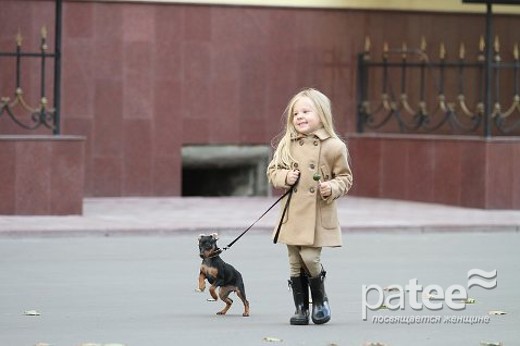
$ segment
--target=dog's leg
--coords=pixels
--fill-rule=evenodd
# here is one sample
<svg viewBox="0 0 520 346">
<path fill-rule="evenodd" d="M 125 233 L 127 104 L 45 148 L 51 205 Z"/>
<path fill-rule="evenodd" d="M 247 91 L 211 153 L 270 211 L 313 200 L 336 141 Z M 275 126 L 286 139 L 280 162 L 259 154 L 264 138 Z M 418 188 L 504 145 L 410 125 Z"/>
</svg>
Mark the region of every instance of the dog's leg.
<svg viewBox="0 0 520 346">
<path fill-rule="evenodd" d="M 219 300 L 218 299 L 218 297 L 216 291 L 216 286 L 212 285 L 211 284 L 209 291 L 209 292 L 211 296 L 213 301 Z M 208 300 L 210 300 L 209 298 Z"/>
<path fill-rule="evenodd" d="M 195 291 L 202 292 L 205 290 L 206 286 L 205 280 L 206 278 L 204 274 L 201 269 L 199 274 L 198 283 L 198 287 Z"/>
<path fill-rule="evenodd" d="M 245 295 L 245 290 L 241 289 L 242 288 L 237 287 L 236 292 L 237 295 L 241 300 L 244 306 L 244 311 L 242 315 L 242 316 L 247 317 L 249 316 L 249 303 Z"/>
<path fill-rule="evenodd" d="M 233 302 L 233 301 L 229 296 L 230 293 L 235 290 L 235 286 L 225 286 L 220 288 L 219 292 L 219 296 L 221 300 L 225 302 L 226 305 L 221 311 L 217 312 L 217 315 L 225 315 L 230 308 Z"/>
</svg>

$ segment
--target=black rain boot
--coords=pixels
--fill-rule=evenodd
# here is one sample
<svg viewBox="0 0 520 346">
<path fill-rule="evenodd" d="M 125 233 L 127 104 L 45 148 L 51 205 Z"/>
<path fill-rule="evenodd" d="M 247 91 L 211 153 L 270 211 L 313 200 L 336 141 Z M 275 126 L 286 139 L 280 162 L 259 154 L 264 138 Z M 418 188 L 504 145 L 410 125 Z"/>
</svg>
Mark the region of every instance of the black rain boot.
<svg viewBox="0 0 520 346">
<path fill-rule="evenodd" d="M 306 314 L 309 315 L 309 300 L 310 302 L 309 295 L 309 277 L 307 273 L 302 269 L 301 271 L 300 278 L 302 285 L 303 301 L 304 307 L 304 311 L 306 311 Z"/>
<path fill-rule="evenodd" d="M 330 320 L 331 316 L 331 312 L 327 296 L 326 295 L 324 285 L 324 281 L 326 272 L 324 270 L 318 275 L 309 279 L 309 283 L 313 302 L 312 313 L 312 321 L 316 324 L 322 324 L 326 323 Z"/>
<path fill-rule="evenodd" d="M 296 277 L 290 277 L 289 284 L 292 289 L 294 301 L 296 309 L 295 313 L 290 319 L 290 325 L 308 325 L 309 321 L 309 314 L 308 291 L 308 285 L 303 283 L 307 281 L 306 276 L 300 276 Z"/>
</svg>

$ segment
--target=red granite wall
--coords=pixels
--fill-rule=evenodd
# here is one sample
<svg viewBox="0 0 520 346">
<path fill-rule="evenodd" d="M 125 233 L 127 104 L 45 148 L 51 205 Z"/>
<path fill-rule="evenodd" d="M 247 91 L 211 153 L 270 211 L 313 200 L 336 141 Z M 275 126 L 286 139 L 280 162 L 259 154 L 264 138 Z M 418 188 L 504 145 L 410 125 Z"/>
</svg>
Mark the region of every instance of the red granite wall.
<svg viewBox="0 0 520 346">
<path fill-rule="evenodd" d="M 180 148 L 185 144 L 268 144 L 281 128 L 281 115 L 289 98 L 302 87 L 313 86 L 321 89 L 333 99 L 337 128 L 344 134 L 355 131 L 356 93 L 356 54 L 362 49 L 365 35 L 371 36 L 375 54 L 381 51 L 384 40 L 397 48 L 406 40 L 409 47 L 418 47 L 423 34 L 433 46 L 444 40 L 449 51 L 457 48 L 461 40 L 466 42 L 467 55 L 476 54 L 479 36 L 484 33 L 484 19 L 481 15 L 434 13 L 269 8 L 265 7 L 203 6 L 179 4 L 65 1 L 63 14 L 62 127 L 64 134 L 84 135 L 87 139 L 85 150 L 85 196 L 148 196 L 181 195 L 181 163 Z M 0 18 L 0 50 L 12 49 L 14 35 L 19 27 L 25 37 L 24 47 L 37 47 L 39 28 L 45 24 L 49 26 L 50 49 L 53 48 L 53 1 L 32 1 L 3 0 Z M 495 22 L 503 48 L 520 39 L 520 31 L 511 29 L 520 25 L 519 16 L 497 16 Z M 12 78 L 5 72 L 13 69 L 0 58 L 0 95 L 11 94 Z M 28 73 L 26 84 L 29 96 L 37 94 L 38 79 Z M 395 190 L 389 177 L 380 182 L 391 196 L 401 197 L 403 192 Z M 0 119 L 0 133 L 18 132 L 3 115 Z M 430 195 L 438 194 L 418 181 L 412 185 Z M 421 146 L 409 150 L 431 152 L 432 148 Z M 450 149 L 446 149 L 445 165 L 450 165 Z M 378 162 L 374 165 L 398 165 L 392 161 Z M 451 193 L 449 184 L 438 187 Z M 421 174 L 432 175 L 425 165 Z M 393 148 L 380 148 L 392 155 Z M 377 166 L 369 166 L 367 171 L 376 171 Z M 454 197 L 444 197 L 449 203 Z"/>
<path fill-rule="evenodd" d="M 355 182 L 352 193 L 359 196 L 389 198 L 491 209 L 520 209 L 520 177 L 517 173 L 520 169 L 520 137 L 508 137 L 487 139 L 472 137 L 450 136 L 356 135 L 352 135 L 348 141 L 353 163 L 353 171 Z"/>
<path fill-rule="evenodd" d="M 8 136 L 0 135 L 0 215 L 61 215 L 82 214 L 84 189 L 84 147 L 85 139 L 77 136 Z"/>
</svg>

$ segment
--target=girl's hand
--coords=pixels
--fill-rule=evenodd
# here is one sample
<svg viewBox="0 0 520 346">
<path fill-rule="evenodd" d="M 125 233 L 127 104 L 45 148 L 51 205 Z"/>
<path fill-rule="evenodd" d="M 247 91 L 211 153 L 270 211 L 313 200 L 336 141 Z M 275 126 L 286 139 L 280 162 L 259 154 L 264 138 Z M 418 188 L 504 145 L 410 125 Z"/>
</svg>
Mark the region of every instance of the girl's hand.
<svg viewBox="0 0 520 346">
<path fill-rule="evenodd" d="M 295 184 L 299 176 L 300 172 L 297 170 L 292 170 L 288 172 L 286 178 L 286 183 L 291 186 Z"/>
<path fill-rule="evenodd" d="M 320 182 L 319 185 L 319 189 L 320 193 L 323 198 L 327 198 L 327 197 L 331 196 L 332 192 L 332 188 L 330 182 Z"/>
</svg>

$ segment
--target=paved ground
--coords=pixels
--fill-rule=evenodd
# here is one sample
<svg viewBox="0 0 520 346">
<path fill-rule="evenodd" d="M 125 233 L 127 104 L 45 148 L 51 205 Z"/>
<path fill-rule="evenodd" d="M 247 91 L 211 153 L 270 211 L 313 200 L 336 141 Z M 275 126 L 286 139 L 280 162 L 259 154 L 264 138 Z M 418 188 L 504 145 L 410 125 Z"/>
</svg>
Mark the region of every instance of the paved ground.
<svg viewBox="0 0 520 346">
<path fill-rule="evenodd" d="M 243 273 L 252 316 L 244 319 L 239 298 L 226 316 L 216 316 L 215 312 L 222 307 L 222 302 L 207 302 L 208 293 L 195 293 L 199 261 L 194 234 L 186 233 L 172 236 L 21 238 L 0 238 L 0 344 L 11 346 L 46 344 L 67 346 L 94 345 L 158 346 L 207 344 L 216 345 L 307 345 L 318 346 L 347 345 L 360 346 L 378 342 L 387 345 L 479 345 L 483 342 L 501 342 L 505 345 L 520 345 L 520 297 L 517 292 L 520 282 L 520 232 L 484 233 L 350 233 L 345 235 L 345 247 L 340 249 L 326 249 L 322 257 L 329 273 L 326 283 L 334 318 L 327 325 L 290 326 L 287 321 L 293 311 L 291 294 L 287 289 L 287 270 L 285 248 L 281 245 L 272 245 L 267 233 L 250 234 L 222 256 Z M 406 292 L 404 310 L 367 310 L 367 321 L 362 320 L 362 285 L 405 285 L 415 277 L 422 286 L 437 284 L 444 290 L 455 284 L 467 287 L 467 271 L 474 268 L 489 270 L 497 269 L 497 287 L 489 290 L 478 287 L 470 287 L 467 292 L 476 302 L 457 312 L 445 306 L 440 310 L 412 310 L 409 305 L 410 295 Z M 431 322 L 407 324 L 418 316 L 432 316 Z M 506 311 L 504 316 L 488 316 L 492 310 Z M 369 304 L 375 303 L 377 295 L 375 291 L 368 296 Z M 25 316 L 24 311 L 36 310 L 41 316 Z M 222 240 L 227 242 L 234 234 L 222 233 Z M 404 323 L 389 322 L 394 317 L 404 318 Z M 470 319 L 483 321 L 471 325 Z M 467 322 L 455 320 L 463 317 L 468 318 Z"/>
<path fill-rule="evenodd" d="M 85 199 L 84 216 L 52 217 L 0 216 L 0 345 L 93 345 L 158 346 L 203 344 L 224 345 L 378 345 L 483 345 L 501 342 L 505 345 L 520 345 L 520 297 L 517 290 L 520 285 L 520 211 L 487 211 L 430 204 L 348 197 L 339 203 L 339 215 L 344 228 L 344 248 L 326 249 L 322 257 L 328 271 L 327 288 L 333 311 L 333 321 L 323 326 L 294 327 L 287 323 L 293 310 L 291 294 L 287 289 L 287 266 L 284 246 L 272 244 L 269 234 L 278 212 L 272 212 L 222 257 L 243 272 L 253 316 L 243 319 L 239 299 L 225 318 L 214 314 L 221 306 L 221 302 L 206 302 L 207 293 L 194 293 L 199 262 L 195 240 L 198 233 L 217 230 L 221 233 L 220 246 L 225 245 L 254 221 L 275 200 L 271 198 L 211 198 Z M 415 277 L 422 286 L 435 285 L 446 293 L 452 285 L 460 285 L 475 302 L 453 311 L 444 300 L 440 310 L 412 309 L 410 305 L 414 297 L 422 303 L 423 294 L 412 295 L 405 287 Z M 403 287 L 403 310 L 367 310 L 367 320 L 363 320 L 363 285 L 382 288 L 393 284 Z M 475 268 L 490 271 L 497 270 L 496 288 L 469 287 L 468 271 Z M 366 295 L 367 305 L 377 305 L 378 292 L 374 289 Z M 508 312 L 502 316 L 489 315 L 490 310 Z M 36 310 L 41 316 L 26 316 L 25 311 Z M 396 296 L 394 291 L 382 291 L 385 297 Z M 391 307 L 401 301 L 397 297 L 387 303 Z M 410 323 L 423 315 L 422 323 Z"/>
</svg>

